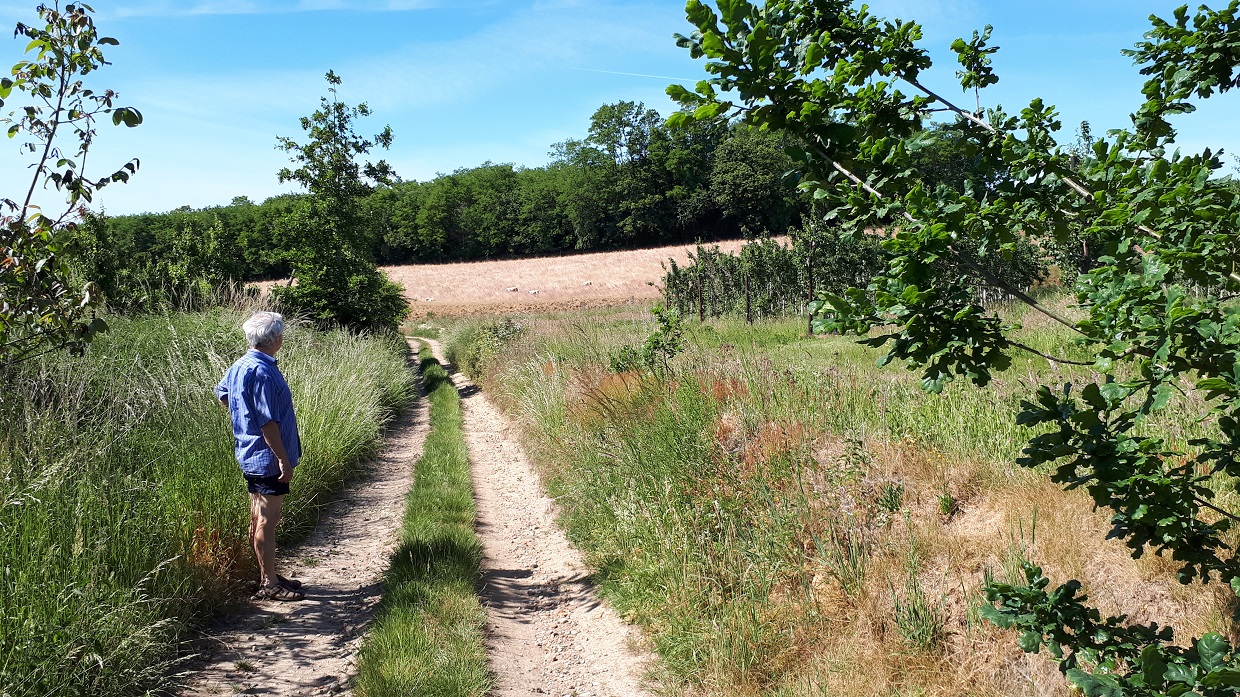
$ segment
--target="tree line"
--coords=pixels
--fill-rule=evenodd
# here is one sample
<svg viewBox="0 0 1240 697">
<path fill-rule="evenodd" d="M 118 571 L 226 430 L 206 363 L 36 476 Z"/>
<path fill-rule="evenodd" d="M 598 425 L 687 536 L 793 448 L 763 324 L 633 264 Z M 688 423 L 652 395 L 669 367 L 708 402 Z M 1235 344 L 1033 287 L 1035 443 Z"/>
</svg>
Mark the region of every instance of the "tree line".
<svg viewBox="0 0 1240 697">
<path fill-rule="evenodd" d="M 591 118 L 587 137 L 555 144 L 549 165 L 531 168 L 489 162 L 424 181 L 379 182 L 360 194 L 349 222 L 356 248 L 378 264 L 445 262 L 653 246 L 689 241 L 778 235 L 799 224 L 807 206 L 786 174 L 794 167 L 781 136 L 737 124 L 701 122 L 671 129 L 659 113 L 639 103 L 624 101 L 600 107 Z M 192 296 L 226 283 L 285 277 L 292 273 L 293 250 L 299 249 L 301 230 L 285 223 L 307 195 L 289 193 L 257 203 L 240 196 L 225 206 L 120 216 L 90 215 L 74 232 L 74 262 L 79 276 L 99 282 L 111 307 L 133 309 Z"/>
</svg>

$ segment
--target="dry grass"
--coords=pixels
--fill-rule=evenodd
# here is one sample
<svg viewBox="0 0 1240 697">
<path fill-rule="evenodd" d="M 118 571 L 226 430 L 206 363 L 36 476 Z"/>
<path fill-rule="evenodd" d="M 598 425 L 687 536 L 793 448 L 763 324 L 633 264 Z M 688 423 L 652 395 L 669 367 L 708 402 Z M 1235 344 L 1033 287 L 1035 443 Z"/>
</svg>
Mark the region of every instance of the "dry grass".
<svg viewBox="0 0 1240 697">
<path fill-rule="evenodd" d="M 383 268 L 390 278 L 404 287 L 415 316 L 448 316 L 577 310 L 647 302 L 661 298 L 661 281 L 665 273 L 662 264 L 672 257 L 679 263 L 688 263 L 694 245 L 678 245 L 659 248 L 524 259 L 426 265 L 395 266 Z M 722 250 L 732 252 L 739 250 L 744 240 L 717 243 Z"/>
<path fill-rule="evenodd" d="M 710 562 L 712 553 L 738 570 L 732 577 L 710 565 L 727 588 L 749 588 L 767 564 L 774 570 L 767 598 L 759 590 L 742 622 L 725 617 L 712 625 L 711 658 L 680 668 L 691 686 L 668 680 L 669 694 L 694 693 L 737 695 L 1069 695 L 1068 685 L 1048 656 L 1026 656 L 1016 645 L 1016 635 L 979 619 L 980 589 L 987 574 L 1012 581 L 1022 559 L 1040 564 L 1055 585 L 1076 577 L 1102 612 L 1176 627 L 1180 643 L 1210 631 L 1236 634 L 1230 618 L 1234 601 L 1223 587 L 1181 586 L 1174 580 L 1175 564 L 1156 555 L 1133 561 L 1122 542 L 1104 539 L 1111 525 L 1084 492 L 1063 492 L 1042 474 L 1015 467 L 1002 425 L 1011 419 L 1009 400 L 979 392 L 927 399 L 898 389 L 914 378 L 901 371 L 874 372 L 872 355 L 845 341 L 787 339 L 776 327 L 748 329 L 717 321 L 691 331 L 694 346 L 684 355 L 666 398 L 675 404 L 677 387 L 689 384 L 712 405 L 699 430 L 685 429 L 689 445 L 699 432 L 707 442 L 707 458 L 679 476 L 689 480 L 682 491 L 690 502 L 740 501 L 753 529 L 770 529 L 759 510 L 772 502 L 799 513 L 789 538 L 791 566 L 734 555 L 722 519 L 696 532 L 722 546 L 704 548 L 685 563 Z M 604 366 L 616 346 L 637 342 L 653 328 L 649 320 L 576 317 L 530 321 L 530 333 L 498 358 L 490 379 L 520 419 L 553 479 L 569 479 L 591 463 L 586 451 L 601 444 L 599 474 L 631 467 L 629 450 L 664 448 L 676 457 L 697 457 L 646 428 L 655 416 L 638 395 L 649 393 L 634 376 L 609 374 Z M 638 603 L 632 616 L 654 634 L 693 620 L 714 596 L 673 599 L 670 582 L 653 589 L 663 605 Z M 940 614 L 943 632 L 931 649 L 911 645 L 897 622 L 896 600 L 906 601 L 914 583 Z M 690 509 L 668 509 L 655 500 L 607 509 L 614 501 L 603 496 L 594 523 L 611 524 L 612 517 L 657 519 L 660 531 L 681 525 Z M 830 545 L 860 539 L 864 547 L 861 577 L 848 587 Z M 1028 378 L 1074 379 L 1033 365 L 1007 376 L 994 390 L 1020 391 Z M 1049 319 L 1025 312 L 1019 319 L 1047 347 L 1061 343 Z M 1182 414 L 1172 414 L 1156 428 L 1180 440 L 1192 434 Z M 615 554 L 653 574 L 658 568 L 644 561 L 654 545 Z M 579 515 L 596 487 L 592 480 L 564 502 Z M 887 511 L 882 496 L 896 487 L 903 493 L 898 505 Z M 628 587 L 645 581 L 625 575 L 618 591 L 640 597 Z M 767 667 L 755 674 L 747 657 L 759 654 Z M 618 445 L 628 432 L 640 433 L 629 449 Z M 877 405 L 905 415 L 893 421 Z M 1062 298 L 1052 304 L 1070 312 Z"/>
</svg>

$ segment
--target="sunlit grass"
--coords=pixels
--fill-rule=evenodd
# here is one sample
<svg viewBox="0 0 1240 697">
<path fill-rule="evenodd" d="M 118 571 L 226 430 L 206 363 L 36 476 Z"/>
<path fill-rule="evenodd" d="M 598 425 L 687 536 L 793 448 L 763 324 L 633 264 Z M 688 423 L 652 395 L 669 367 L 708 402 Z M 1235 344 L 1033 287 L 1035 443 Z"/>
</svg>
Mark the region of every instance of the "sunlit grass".
<svg viewBox="0 0 1240 697">
<path fill-rule="evenodd" d="M 939 397 L 921 391 L 918 373 L 875 364 L 881 352 L 841 336 L 806 337 L 804 317 L 758 322 L 686 320 L 687 347 L 664 376 L 611 373 L 611 357 L 625 345 L 639 345 L 657 326 L 651 317 L 516 317 L 524 331 L 490 352 L 472 352 L 467 344 L 492 331 L 484 319 L 449 327 L 446 343 L 456 355 L 470 356 L 475 376 L 521 425 L 571 537 L 587 554 L 605 594 L 627 619 L 641 626 L 659 653 L 664 689 L 670 694 L 871 695 L 1060 694 L 1067 688 L 1051 660 L 1023 657 L 1013 637 L 977 618 L 978 591 L 988 568 L 1001 575 L 1015 554 L 1043 564 L 1056 583 L 1079 577 L 1104 611 L 1178 625 L 1187 636 L 1220 629 L 1229 608 L 1207 588 L 1176 586 L 1167 560 L 1131 560 L 1121 542 L 1105 539 L 1110 524 L 1082 492 L 1063 493 L 1040 471 L 1023 470 L 1014 461 L 1033 432 L 1016 425 L 1016 413 L 1038 383 L 1079 385 L 1099 378 L 1090 367 L 1054 363 L 1025 352 L 986 389 L 954 383 Z M 1068 330 L 1035 315 L 1011 313 L 1024 324 L 1019 339 L 1041 352 L 1072 360 L 1092 360 Z M 1179 448 L 1201 431 L 1192 394 L 1185 403 L 1142 426 Z"/>
<path fill-rule="evenodd" d="M 415 695 L 457 697 L 486 695 L 491 686 L 483 640 L 484 614 L 475 592 L 481 558 L 481 544 L 472 528 L 475 515 L 468 457 L 464 440 L 459 397 L 446 371 L 424 350 L 421 361 L 426 390 L 429 395 L 431 431 L 415 468 L 415 482 L 408 496 L 400 543 L 384 579 L 384 597 L 359 658 L 359 671 L 355 685 L 358 694 L 370 697 Z"/>
<path fill-rule="evenodd" d="M 5 428 L 0 439 L 0 692 L 13 696 L 61 694 L 132 695 L 166 684 L 188 623 L 228 602 L 253 574 L 252 555 L 247 548 L 248 500 L 234 456 L 228 415 L 210 392 L 227 366 L 247 348 L 239 329 L 245 315 L 219 309 L 211 312 L 112 320 L 114 330 L 97 339 L 85 356 L 53 355 L 11 377 L 0 403 Z M 402 357 L 403 341 L 292 327 L 279 358 L 294 395 L 305 451 L 287 506 L 280 541 L 290 543 L 312 528 L 316 513 L 364 457 L 376 451 L 382 425 L 415 395 L 415 379 Z"/>
</svg>

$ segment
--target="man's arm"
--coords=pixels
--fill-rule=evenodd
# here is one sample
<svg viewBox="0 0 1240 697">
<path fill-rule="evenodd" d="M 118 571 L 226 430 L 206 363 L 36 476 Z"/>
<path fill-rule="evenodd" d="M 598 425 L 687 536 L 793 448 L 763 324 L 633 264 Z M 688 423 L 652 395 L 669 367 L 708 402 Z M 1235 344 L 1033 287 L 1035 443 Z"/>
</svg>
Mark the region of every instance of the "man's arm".
<svg viewBox="0 0 1240 697">
<path fill-rule="evenodd" d="M 293 469 L 279 431 L 279 424 L 275 421 L 268 421 L 261 429 L 264 439 L 277 459 L 280 473 L 279 482 L 289 482 L 293 475 Z"/>
</svg>

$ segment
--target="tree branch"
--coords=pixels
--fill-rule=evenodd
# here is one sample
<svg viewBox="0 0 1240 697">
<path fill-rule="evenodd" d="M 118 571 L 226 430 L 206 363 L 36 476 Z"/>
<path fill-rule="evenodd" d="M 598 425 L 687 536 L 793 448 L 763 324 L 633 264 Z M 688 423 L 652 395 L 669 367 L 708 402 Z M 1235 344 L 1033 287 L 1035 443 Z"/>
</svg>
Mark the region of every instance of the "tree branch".
<svg viewBox="0 0 1240 697">
<path fill-rule="evenodd" d="M 1086 366 L 1091 366 L 1095 363 L 1056 358 L 1019 342 L 1009 340 L 1008 343 L 1014 347 L 1018 348 L 1041 357 L 1053 363 L 1060 363 L 1069 365 Z"/>
<path fill-rule="evenodd" d="M 970 113 L 953 104 L 923 85 L 918 80 L 900 74 L 902 79 L 934 100 L 944 105 L 948 110 L 994 134 L 1000 133 L 993 125 L 980 118 L 976 114 Z M 1079 195 L 1092 202 L 1095 198 L 1090 190 L 1073 177 L 1060 175 L 1060 179 Z M 1163 236 L 1145 225 L 1136 225 L 1136 229 L 1162 242 Z M 1233 282 L 1240 283 L 1240 272 L 1233 272 L 1228 276 Z M 1069 211 L 1061 211 L 1073 217 L 1077 217 Z"/>
<path fill-rule="evenodd" d="M 1240 516 L 1228 512 L 1195 495 L 1193 498 L 1198 505 L 1211 510 L 1235 522 L 1240 522 Z"/>
<path fill-rule="evenodd" d="M 1075 324 L 1051 310 L 1043 306 L 1026 293 L 1004 282 L 982 267 L 968 255 L 950 245 L 947 247 L 957 259 L 994 287 L 1001 289 L 1049 318 L 1078 333 L 1084 335 Z M 834 160 L 820 143 L 816 142 L 812 144 L 818 155 L 822 157 L 836 170 L 867 192 L 881 200 L 890 199 L 845 167 Z M 902 210 L 901 215 L 911 223 L 918 224 L 917 220 L 907 211 Z"/>
</svg>

